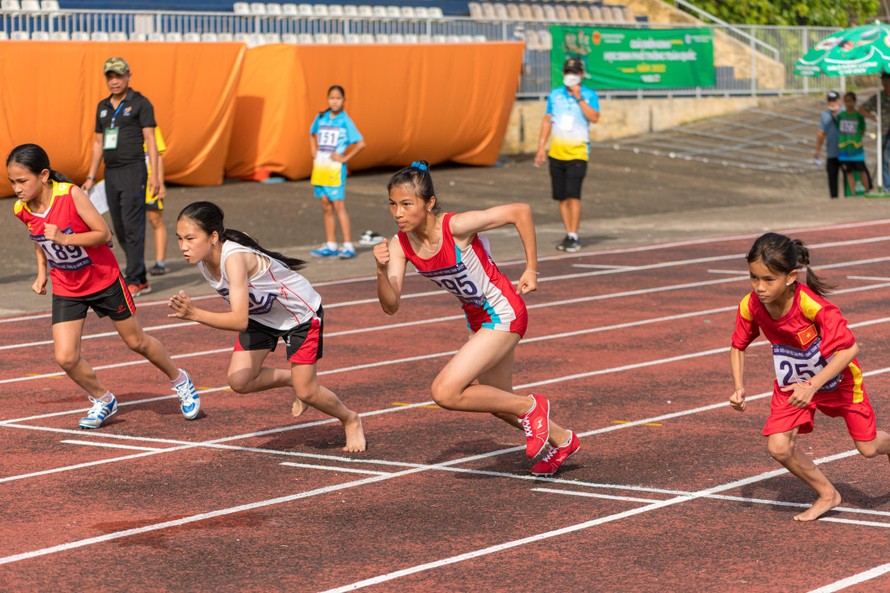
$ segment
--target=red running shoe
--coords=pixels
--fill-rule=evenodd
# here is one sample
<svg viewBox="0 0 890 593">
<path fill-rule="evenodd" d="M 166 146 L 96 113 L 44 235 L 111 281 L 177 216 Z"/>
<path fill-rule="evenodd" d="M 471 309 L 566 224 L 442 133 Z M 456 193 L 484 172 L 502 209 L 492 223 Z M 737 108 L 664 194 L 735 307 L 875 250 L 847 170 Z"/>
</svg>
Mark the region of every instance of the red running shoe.
<svg viewBox="0 0 890 593">
<path fill-rule="evenodd" d="M 578 438 L 572 431 L 569 442 L 562 446 L 556 447 L 552 447 L 546 455 L 537 463 L 531 469 L 531 473 L 536 476 L 550 476 L 556 473 L 563 463 L 580 448 L 580 442 Z"/>
<path fill-rule="evenodd" d="M 519 417 L 522 426 L 526 435 L 527 443 L 526 454 L 528 458 L 533 458 L 539 454 L 548 440 L 549 436 L 549 417 L 550 405 L 548 400 L 544 397 L 540 395 L 532 394 L 534 405 L 527 413 Z"/>
</svg>

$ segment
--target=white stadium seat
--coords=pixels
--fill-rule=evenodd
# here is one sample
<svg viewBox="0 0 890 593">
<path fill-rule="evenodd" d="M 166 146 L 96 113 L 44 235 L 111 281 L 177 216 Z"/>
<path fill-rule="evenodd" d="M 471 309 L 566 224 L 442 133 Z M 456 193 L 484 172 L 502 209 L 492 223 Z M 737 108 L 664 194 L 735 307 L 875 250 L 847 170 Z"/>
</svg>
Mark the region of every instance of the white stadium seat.
<svg viewBox="0 0 890 593">
<path fill-rule="evenodd" d="M 381 18 L 385 18 L 387 16 L 387 12 L 386 7 L 382 6 L 372 6 L 373 16 Z"/>
<path fill-rule="evenodd" d="M 416 6 L 415 9 L 415 18 L 429 18 L 429 11 L 427 7 L 423 6 Z"/>
<path fill-rule="evenodd" d="M 552 49 L 552 36 L 548 30 L 543 30 L 538 32 L 540 44 L 540 49 L 548 51 Z"/>
<path fill-rule="evenodd" d="M 389 43 L 394 44 L 404 44 L 405 40 L 404 35 L 400 34 L 389 34 Z"/>
<path fill-rule="evenodd" d="M 322 33 L 317 33 L 313 35 L 314 43 L 319 44 L 330 44 L 330 38 L 328 34 Z"/>
<path fill-rule="evenodd" d="M 21 8 L 19 4 L 18 0 L 2 0 L 2 3 L 0 3 L 0 8 L 5 11 L 19 11 Z"/>
<path fill-rule="evenodd" d="M 328 15 L 332 17 L 340 17 L 344 16 L 344 7 L 340 5 L 328 5 Z"/>
<path fill-rule="evenodd" d="M 225 42 L 229 43 L 234 42 L 234 36 L 232 33 L 225 32 L 217 34 L 217 42 Z"/>
<path fill-rule="evenodd" d="M 178 32 L 169 32 L 164 36 L 164 40 L 168 42 L 182 42 L 183 38 L 182 34 Z"/>
<path fill-rule="evenodd" d="M 417 37 L 417 42 L 420 43 L 432 43 L 432 36 L 428 34 L 419 34 Z"/>
<path fill-rule="evenodd" d="M 49 33 L 44 31 L 34 31 L 31 36 L 31 39 L 35 41 L 49 41 L 50 37 Z"/>
<path fill-rule="evenodd" d="M 313 12 L 314 16 L 319 17 L 328 17 L 328 9 L 327 5 L 321 4 L 315 4 L 313 7 Z"/>
<path fill-rule="evenodd" d="M 496 3 L 498 4 L 494 4 L 494 9 L 495 17 L 499 19 L 504 20 L 508 18 L 508 14 L 506 5 L 501 3 Z"/>
<path fill-rule="evenodd" d="M 358 16 L 358 7 L 354 5 L 347 5 L 343 7 L 343 15 L 347 17 L 354 17 Z"/>
<path fill-rule="evenodd" d="M 297 5 L 293 3 L 286 3 L 282 5 L 282 14 L 286 16 L 296 16 L 299 14 Z"/>
<path fill-rule="evenodd" d="M 416 34 L 405 34 L 404 37 L 404 43 L 409 44 L 415 44 L 419 42 L 419 36 Z"/>
<path fill-rule="evenodd" d="M 298 40 L 300 44 L 314 44 L 315 42 L 313 35 L 306 33 L 298 35 Z"/>
<path fill-rule="evenodd" d="M 401 9 L 397 6 L 386 6 L 386 14 L 388 17 L 397 18 L 401 17 Z"/>
<path fill-rule="evenodd" d="M 539 41 L 537 32 L 533 30 L 526 30 L 524 34 L 525 45 L 527 50 L 532 51 L 540 49 Z"/>
<path fill-rule="evenodd" d="M 458 37 L 458 42 L 461 43 L 473 43 L 473 36 L 471 35 L 461 35 L 459 36 Z"/>
<path fill-rule="evenodd" d="M 200 34 L 195 32 L 191 32 L 183 34 L 182 39 L 184 42 L 193 43 L 197 43 L 202 41 Z"/>
<path fill-rule="evenodd" d="M 416 15 L 414 7 L 408 6 L 404 6 L 400 8 L 401 14 L 401 18 L 412 19 L 416 17 Z"/>
<path fill-rule="evenodd" d="M 129 40 L 127 34 L 124 32 L 110 32 L 109 35 L 109 41 L 116 42 L 125 42 Z"/>
<path fill-rule="evenodd" d="M 482 8 L 480 2 L 468 2 L 469 13 L 471 18 L 475 18 L 477 19 L 482 18 Z"/>
<path fill-rule="evenodd" d="M 484 35 L 478 34 L 472 36 L 472 42 L 477 43 L 486 43 L 488 40 L 486 36 Z"/>
<path fill-rule="evenodd" d="M 233 4 L 233 10 L 236 15 L 250 15 L 250 5 L 246 2 L 237 2 Z"/>
<path fill-rule="evenodd" d="M 9 39 L 8 34 L 5 30 L 1 31 L 0 32 L 0 40 L 4 40 L 4 41 Z"/>
<path fill-rule="evenodd" d="M 294 45 L 298 43 L 298 38 L 296 34 L 282 34 L 282 43 Z"/>
<path fill-rule="evenodd" d="M 80 31 L 75 31 L 71 33 L 71 41 L 90 41 L 90 35 L 88 32 Z"/>
<path fill-rule="evenodd" d="M 348 44 L 358 44 L 362 43 L 361 36 L 359 35 L 353 34 L 349 34 L 345 36 L 345 42 Z"/>
<path fill-rule="evenodd" d="M 431 36 L 431 42 L 434 43 L 446 43 L 446 35 L 436 34 Z"/>
<path fill-rule="evenodd" d="M 483 2 L 481 4 L 482 18 L 491 19 L 497 18 L 496 17 L 494 5 L 490 2 Z"/>
<path fill-rule="evenodd" d="M 250 11 L 251 15 L 258 16 L 262 16 L 266 14 L 266 5 L 261 2 L 250 2 Z"/>
<path fill-rule="evenodd" d="M 277 33 L 267 33 L 262 35 L 263 44 L 281 44 L 282 42 L 281 36 Z"/>
<path fill-rule="evenodd" d="M 219 36 L 215 33 L 202 33 L 200 36 L 200 41 L 207 43 L 219 42 Z"/>
<path fill-rule="evenodd" d="M 517 20 L 522 18 L 519 5 L 513 3 L 509 3 L 506 7 L 508 17 L 511 19 Z"/>
<path fill-rule="evenodd" d="M 340 34 L 330 34 L 329 41 L 332 44 L 338 45 L 342 45 L 346 43 L 344 35 Z"/>
<path fill-rule="evenodd" d="M 556 20 L 563 22 L 570 20 L 567 13 L 566 7 L 562 5 L 555 5 L 554 10 L 556 16 Z"/>
<path fill-rule="evenodd" d="M 147 34 L 143 33 L 138 33 L 134 32 L 129 34 L 129 41 L 134 42 L 147 42 Z M 72 33 L 72 39 L 74 38 Z"/>
<path fill-rule="evenodd" d="M 21 0 L 21 10 L 26 11 L 39 11 L 40 7 L 39 0 Z"/>
<path fill-rule="evenodd" d="M 91 41 L 104 42 L 110 41 L 110 37 L 108 33 L 103 31 L 93 31 L 90 37 Z"/>
<path fill-rule="evenodd" d="M 41 3 L 41 10 L 49 12 L 55 12 L 60 10 L 58 0 L 43 0 Z"/>
<path fill-rule="evenodd" d="M 281 16 L 283 13 L 283 6 L 279 3 L 267 3 L 265 9 L 266 14 L 272 16 Z"/>
<path fill-rule="evenodd" d="M 445 38 L 445 43 L 460 43 L 460 37 L 457 35 L 446 35 Z"/>
<path fill-rule="evenodd" d="M 428 10 L 428 16 L 431 18 L 443 18 L 443 12 L 440 7 L 430 7 Z"/>
<path fill-rule="evenodd" d="M 67 31 L 56 31 L 51 34 L 51 39 L 54 41 L 69 41 L 70 37 Z"/>
<path fill-rule="evenodd" d="M 358 37 L 360 37 L 360 42 L 363 44 L 372 44 L 375 42 L 374 37 L 372 34 L 362 34 Z"/>
<path fill-rule="evenodd" d="M 298 12 L 299 16 L 310 17 L 313 15 L 313 9 L 311 4 L 302 3 L 298 5 Z"/>
<path fill-rule="evenodd" d="M 373 8 L 369 5 L 358 5 L 358 16 L 365 17 L 369 17 L 373 16 Z"/>
<path fill-rule="evenodd" d="M 380 44 L 389 44 L 390 40 L 389 35 L 385 34 L 381 34 L 379 33 L 374 36 L 375 42 L 375 43 Z"/>
</svg>

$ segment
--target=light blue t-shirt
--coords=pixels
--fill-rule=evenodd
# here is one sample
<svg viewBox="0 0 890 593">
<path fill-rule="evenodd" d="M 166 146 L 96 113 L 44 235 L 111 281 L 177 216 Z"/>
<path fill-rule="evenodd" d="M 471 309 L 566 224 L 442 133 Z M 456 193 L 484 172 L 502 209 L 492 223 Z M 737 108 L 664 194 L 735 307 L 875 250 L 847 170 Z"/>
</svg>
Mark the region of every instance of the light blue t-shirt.
<svg viewBox="0 0 890 593">
<path fill-rule="evenodd" d="M 838 136 L 839 132 L 837 123 L 830 110 L 826 110 L 821 114 L 820 127 L 825 135 L 826 155 L 827 158 L 837 158 L 839 154 L 838 141 Z"/>
<path fill-rule="evenodd" d="M 329 110 L 316 116 L 310 129 L 310 133 L 316 135 L 319 151 L 333 152 L 339 154 L 343 154 L 349 146 L 363 140 L 363 137 L 344 110 L 332 117 L 331 111 Z"/>
<path fill-rule="evenodd" d="M 588 160 L 589 150 L 589 128 L 590 124 L 577 101 L 565 85 L 552 90 L 548 97 L 546 107 L 546 114 L 551 115 L 551 145 L 548 155 L 555 159 L 567 161 L 572 160 Z M 598 95 L 595 91 L 582 86 L 580 90 L 582 97 L 593 110 L 600 111 Z"/>
</svg>

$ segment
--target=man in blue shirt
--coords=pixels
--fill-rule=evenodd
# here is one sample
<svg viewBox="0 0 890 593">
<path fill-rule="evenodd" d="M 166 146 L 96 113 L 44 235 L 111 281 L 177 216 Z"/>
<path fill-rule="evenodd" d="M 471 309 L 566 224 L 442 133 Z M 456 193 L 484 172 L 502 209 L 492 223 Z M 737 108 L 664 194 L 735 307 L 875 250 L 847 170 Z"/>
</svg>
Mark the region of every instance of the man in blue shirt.
<svg viewBox="0 0 890 593">
<path fill-rule="evenodd" d="M 581 85 L 584 75 L 584 65 L 579 57 L 568 57 L 564 65 L 563 85 L 552 90 L 547 100 L 546 114 L 542 122 L 535 162 L 538 167 L 549 159 L 553 199 L 559 201 L 561 217 L 566 230 L 566 237 L 557 246 L 558 251 L 577 252 L 581 247 L 579 238 L 581 185 L 586 174 L 589 155 L 589 125 L 599 120 L 599 101 L 596 92 Z M 553 136 L 549 151 L 545 149 L 552 130 Z"/>
<path fill-rule="evenodd" d="M 839 131 L 836 119 L 841 109 L 840 94 L 835 91 L 829 91 L 827 95 L 827 108 L 821 115 L 819 132 L 817 133 L 816 146 L 814 158 L 819 161 L 823 140 L 826 145 L 826 166 L 830 195 L 831 199 L 837 199 L 839 183 L 838 137 Z"/>
</svg>

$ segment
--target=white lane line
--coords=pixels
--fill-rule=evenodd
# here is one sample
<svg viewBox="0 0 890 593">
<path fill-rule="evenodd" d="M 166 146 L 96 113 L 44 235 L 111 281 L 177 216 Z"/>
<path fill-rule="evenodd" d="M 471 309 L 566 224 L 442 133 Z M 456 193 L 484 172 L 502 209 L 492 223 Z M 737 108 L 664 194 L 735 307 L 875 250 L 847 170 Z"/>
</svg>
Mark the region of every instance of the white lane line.
<svg viewBox="0 0 890 593">
<path fill-rule="evenodd" d="M 847 276 L 848 279 L 859 280 L 873 281 L 882 282 L 890 282 L 890 277 L 861 276 Z"/>
<path fill-rule="evenodd" d="M 788 472 L 784 469 L 767 472 L 696 492 L 688 496 L 680 496 L 588 521 L 492 546 L 458 555 L 422 564 L 362 580 L 343 586 L 327 590 L 322 593 L 344 593 L 390 581 L 406 576 L 473 559 L 505 550 L 579 531 L 607 523 L 664 508 L 727 490 L 734 489 L 750 484 L 769 479 Z M 824 463 L 859 453 L 855 450 L 817 460 L 816 463 Z"/>
<path fill-rule="evenodd" d="M 602 499 L 643 503 L 644 504 L 650 504 L 657 501 L 649 499 L 608 495 L 590 492 L 584 492 L 545 488 L 532 488 L 531 491 L 575 496 Z"/>
<path fill-rule="evenodd" d="M 758 237 L 761 233 L 699 239 L 606 250 L 588 251 L 581 253 L 539 257 L 537 261 L 557 261 L 567 259 L 575 259 L 603 255 L 612 255 L 664 250 L 679 247 L 729 242 Z M 890 224 L 890 218 L 881 220 L 780 230 L 784 234 L 799 234 L 880 226 Z M 317 287 L 376 281 L 376 275 L 354 278 L 312 283 Z M 873 238 L 819 245 L 820 244 L 808 245 L 809 250 L 821 247 L 855 244 L 886 240 L 882 237 Z M 0 324 L 39 319 L 50 318 L 51 313 L 20 316 L 13 318 L 0 319 Z M 141 307 L 162 306 L 169 302 L 165 300 L 139 302 Z M 525 260 L 509 260 L 499 263 L 500 267 L 526 264 Z M 215 294 L 192 297 L 192 301 L 219 298 Z M 419 275 L 415 272 L 408 275 L 414 276 Z"/>
<path fill-rule="evenodd" d="M 878 577 L 890 572 L 890 562 L 835 582 L 831 584 L 810 591 L 809 593 L 833 593 Z"/>
<path fill-rule="evenodd" d="M 579 268 L 595 269 L 614 270 L 634 270 L 639 269 L 635 266 L 610 265 L 608 264 L 584 264 L 576 263 L 571 265 L 572 267 Z"/>
<path fill-rule="evenodd" d="M 281 462 L 279 465 L 291 467 L 304 468 L 318 470 L 323 470 L 339 472 L 372 475 L 380 476 L 391 475 L 393 472 L 376 471 L 330 466 L 307 464 L 292 462 Z"/>
<path fill-rule="evenodd" d="M 744 270 L 735 270 L 713 269 L 708 269 L 707 272 L 713 274 L 722 274 L 748 277 L 750 273 Z M 887 280 L 890 281 L 890 279 Z"/>
<path fill-rule="evenodd" d="M 110 448 L 160 452 L 164 450 L 163 448 L 134 446 L 132 445 L 123 445 L 111 443 L 105 443 L 92 441 L 70 440 L 62 440 L 61 443 L 68 444 Z"/>
</svg>

